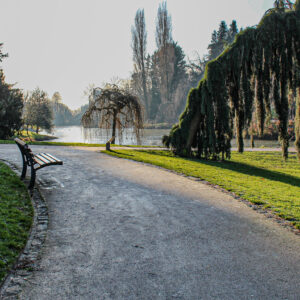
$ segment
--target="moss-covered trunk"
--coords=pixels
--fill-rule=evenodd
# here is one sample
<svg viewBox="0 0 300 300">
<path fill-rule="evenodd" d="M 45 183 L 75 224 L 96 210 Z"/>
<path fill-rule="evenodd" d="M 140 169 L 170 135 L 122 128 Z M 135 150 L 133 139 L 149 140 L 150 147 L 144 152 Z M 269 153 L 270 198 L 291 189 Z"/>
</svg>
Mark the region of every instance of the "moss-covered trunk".
<svg viewBox="0 0 300 300">
<path fill-rule="evenodd" d="M 295 124 L 295 145 L 297 153 L 297 155 L 300 162 L 300 87 L 297 91 L 296 106 Z"/>
</svg>

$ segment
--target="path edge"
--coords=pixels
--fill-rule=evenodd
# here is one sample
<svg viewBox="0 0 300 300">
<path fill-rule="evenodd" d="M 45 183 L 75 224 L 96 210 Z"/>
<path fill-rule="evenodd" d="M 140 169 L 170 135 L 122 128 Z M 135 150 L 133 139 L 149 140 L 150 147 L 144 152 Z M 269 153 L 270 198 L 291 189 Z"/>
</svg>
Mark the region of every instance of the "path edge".
<svg viewBox="0 0 300 300">
<path fill-rule="evenodd" d="M 255 204 L 239 196 L 233 192 L 227 190 L 218 185 L 209 182 L 201 179 L 197 177 L 189 176 L 183 173 L 181 173 L 159 166 L 153 164 L 135 160 L 127 158 L 123 158 L 116 156 L 110 155 L 102 151 L 98 152 L 105 155 L 106 155 L 112 158 L 127 160 L 133 162 L 160 169 L 186 178 L 190 180 L 196 181 L 209 186 L 212 188 L 222 192 L 229 195 L 238 201 L 243 203 L 253 210 L 254 210 L 258 213 L 262 214 L 268 219 L 272 220 L 276 224 L 282 227 L 300 237 L 300 229 L 295 228 L 292 223 L 288 220 L 282 218 L 277 215 L 271 210 L 260 205 Z"/>
<path fill-rule="evenodd" d="M 16 299 L 21 292 L 24 285 L 29 282 L 30 277 L 35 269 L 37 268 L 37 262 L 40 258 L 41 251 L 46 238 L 49 220 L 47 201 L 36 183 L 32 197 L 30 197 L 34 212 L 33 220 L 28 239 L 23 250 L 10 270 L 0 286 L 0 299 Z M 7 165 L 19 176 L 21 173 L 17 166 L 6 160 L 0 159 Z"/>
</svg>

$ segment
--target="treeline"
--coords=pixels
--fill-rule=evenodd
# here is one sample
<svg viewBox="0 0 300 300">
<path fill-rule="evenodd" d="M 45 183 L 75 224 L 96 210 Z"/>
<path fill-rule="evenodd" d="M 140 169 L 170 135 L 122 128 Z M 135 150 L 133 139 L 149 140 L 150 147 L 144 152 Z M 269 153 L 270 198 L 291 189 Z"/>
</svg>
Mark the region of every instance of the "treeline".
<svg viewBox="0 0 300 300">
<path fill-rule="evenodd" d="M 88 104 L 82 106 L 78 109 L 76 110 L 72 110 L 66 105 L 62 103 L 62 98 L 59 92 L 55 92 L 52 97 L 51 102 L 50 102 L 52 107 L 53 113 L 53 122 L 55 126 L 63 126 L 80 125 L 81 119 L 82 116 L 87 109 L 88 108 Z"/>
<path fill-rule="evenodd" d="M 26 94 L 24 98 L 23 120 L 23 124 L 26 129 L 30 127 L 35 129 L 36 133 L 38 133 L 40 129 L 43 129 L 50 132 L 54 126 L 61 126 L 80 125 L 80 121 L 82 116 L 87 109 L 87 105 L 81 107 L 77 110 L 73 111 L 66 105 L 62 103 L 62 98 L 59 92 L 55 92 L 50 100 L 46 92 L 36 88 L 35 90 Z"/>
<path fill-rule="evenodd" d="M 47 93 L 39 88 L 24 94 L 22 90 L 15 88 L 13 84 L 6 83 L 4 73 L 2 68 L 0 68 L 0 139 L 7 139 L 11 137 L 22 128 L 28 131 L 29 129 L 34 130 L 37 134 L 42 129 L 51 132 L 53 126 L 74 125 L 80 125 L 80 120 L 89 105 L 85 105 L 74 111 L 70 110 L 66 105 L 62 103 L 60 94 L 56 91 L 51 99 L 48 97 Z M 7 54 L 2 53 L 2 43 L 0 43 L 0 63 Z"/>
<path fill-rule="evenodd" d="M 0 139 L 5 139 L 13 135 L 16 130 L 19 130 L 22 124 L 23 95 L 20 89 L 14 88 L 14 85 L 6 83 L 4 73 L 1 67 L 0 69 Z M 0 43 L 0 62 L 2 62 L 3 58 L 8 55 L 2 52 L 2 45 L 4 44 Z"/>
<path fill-rule="evenodd" d="M 140 98 L 145 108 L 145 120 L 149 123 L 160 123 L 164 122 L 173 123 L 182 112 L 185 106 L 188 92 L 192 86 L 196 86 L 204 73 L 206 63 L 210 60 L 215 58 L 233 41 L 235 36 L 238 32 L 237 24 L 234 20 L 228 29 L 226 21 L 222 21 L 218 30 L 213 32 L 211 44 L 208 46 L 209 54 L 201 58 L 186 61 L 186 57 L 182 48 L 172 37 L 172 26 L 171 17 L 168 12 L 166 2 L 162 2 L 159 6 L 157 15 L 155 36 L 157 49 L 151 54 L 147 53 L 147 35 L 144 10 L 139 9 L 136 13 L 134 24 L 132 27 L 132 45 L 134 69 L 130 81 L 130 90 Z"/>
</svg>

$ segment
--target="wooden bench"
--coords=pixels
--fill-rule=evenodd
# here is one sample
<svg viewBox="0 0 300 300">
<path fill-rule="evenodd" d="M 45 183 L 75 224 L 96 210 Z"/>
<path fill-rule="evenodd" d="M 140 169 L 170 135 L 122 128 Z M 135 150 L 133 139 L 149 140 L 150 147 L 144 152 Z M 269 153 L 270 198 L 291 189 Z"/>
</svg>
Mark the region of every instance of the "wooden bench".
<svg viewBox="0 0 300 300">
<path fill-rule="evenodd" d="M 36 171 L 42 168 L 52 165 L 63 165 L 63 162 L 55 157 L 48 153 L 44 153 L 34 154 L 27 144 L 23 141 L 18 138 L 15 138 L 15 141 L 21 152 L 22 157 L 23 161 L 23 167 L 21 177 L 21 179 L 24 179 L 26 175 L 27 170 L 27 166 L 31 167 L 31 179 L 28 188 L 32 190 L 34 186 L 36 177 Z"/>
</svg>

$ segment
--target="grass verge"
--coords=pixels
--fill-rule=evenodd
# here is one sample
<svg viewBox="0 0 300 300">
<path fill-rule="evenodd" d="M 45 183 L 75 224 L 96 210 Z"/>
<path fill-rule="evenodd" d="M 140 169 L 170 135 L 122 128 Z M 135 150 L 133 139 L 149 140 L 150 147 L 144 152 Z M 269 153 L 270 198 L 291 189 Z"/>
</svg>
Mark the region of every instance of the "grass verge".
<svg viewBox="0 0 300 300">
<path fill-rule="evenodd" d="M 28 131 L 28 134 L 26 130 L 23 130 L 18 133 L 20 134 L 17 134 L 11 138 L 13 139 L 17 137 L 22 139 L 23 140 L 27 142 L 34 141 L 41 141 L 52 140 L 56 138 L 56 137 L 50 135 L 38 134 L 37 133 L 32 131 Z"/>
<path fill-rule="evenodd" d="M 92 147 L 104 147 L 107 145 L 103 144 L 91 144 L 85 143 L 65 142 L 59 142 L 39 141 L 34 141 L 30 142 L 26 141 L 29 145 L 39 145 L 58 146 L 73 146 Z M 117 147 L 132 148 L 164 148 L 161 146 L 155 146 L 131 145 L 121 145 L 113 144 L 112 143 L 111 148 Z M 14 140 L 0 140 L 0 144 L 15 144 Z"/>
<path fill-rule="evenodd" d="M 57 146 L 76 146 L 93 147 L 105 147 L 105 144 L 92 144 L 82 143 L 64 142 L 58 142 L 40 141 L 34 141 L 30 142 L 26 142 L 30 145 L 38 145 Z M 15 144 L 14 140 L 0 140 L 0 144 Z M 110 146 L 113 147 L 114 147 L 114 145 Z M 115 146 L 117 146 L 116 144 Z"/>
<path fill-rule="evenodd" d="M 242 198 L 247 200 L 254 204 L 260 205 L 271 210 L 275 214 L 285 219 L 290 221 L 295 228 L 300 229 L 300 164 L 297 160 L 295 155 L 291 154 L 287 163 L 282 160 L 280 152 L 249 152 L 242 154 L 233 151 L 231 160 L 222 162 L 192 159 L 177 157 L 170 151 L 148 150 L 142 150 L 136 151 L 132 150 L 102 151 L 113 156 L 149 163 L 187 175 L 199 178 L 221 187 L 236 194 Z"/>
<path fill-rule="evenodd" d="M 23 249 L 27 241 L 33 218 L 33 209 L 30 198 L 28 194 L 26 186 L 22 183 L 18 177 L 8 166 L 1 162 L 0 163 L 0 285 L 8 271 L 12 266 Z"/>
</svg>

